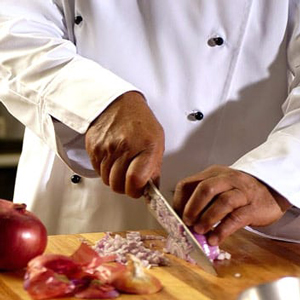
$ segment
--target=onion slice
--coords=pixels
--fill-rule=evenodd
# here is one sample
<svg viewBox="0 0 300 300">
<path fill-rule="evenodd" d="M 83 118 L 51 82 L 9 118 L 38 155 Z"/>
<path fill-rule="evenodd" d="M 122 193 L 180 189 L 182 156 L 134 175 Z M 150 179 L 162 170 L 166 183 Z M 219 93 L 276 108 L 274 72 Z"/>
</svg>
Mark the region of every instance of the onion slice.
<svg viewBox="0 0 300 300">
<path fill-rule="evenodd" d="M 133 294 L 153 294 L 159 292 L 163 287 L 160 281 L 155 277 L 151 274 L 146 271 L 143 266 L 140 260 L 133 255 L 129 255 L 126 272 L 124 272 L 113 281 L 113 285 L 120 291 Z"/>
</svg>

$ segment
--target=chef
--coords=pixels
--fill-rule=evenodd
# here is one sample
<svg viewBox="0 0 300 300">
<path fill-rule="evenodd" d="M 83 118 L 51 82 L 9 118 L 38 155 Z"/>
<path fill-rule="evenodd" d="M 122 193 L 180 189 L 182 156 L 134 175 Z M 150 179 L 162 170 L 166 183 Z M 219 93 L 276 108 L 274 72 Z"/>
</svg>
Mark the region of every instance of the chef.
<svg viewBox="0 0 300 300">
<path fill-rule="evenodd" d="M 23 149 L 19 163 L 14 196 L 14 202 L 25 202 L 30 210 L 37 214 L 46 226 L 49 234 L 145 229 L 159 226 L 149 214 L 142 199 L 143 189 L 150 178 L 160 185 L 161 192 L 169 199 L 188 225 L 193 226 L 200 234 L 209 232 L 210 244 L 218 244 L 239 228 L 244 227 L 272 238 L 299 241 L 300 173 L 300 92 L 299 86 L 300 46 L 300 5 L 298 1 L 265 0 L 177 0 L 127 1 L 1 0 L 0 8 L 0 98 L 10 113 L 26 126 Z"/>
</svg>

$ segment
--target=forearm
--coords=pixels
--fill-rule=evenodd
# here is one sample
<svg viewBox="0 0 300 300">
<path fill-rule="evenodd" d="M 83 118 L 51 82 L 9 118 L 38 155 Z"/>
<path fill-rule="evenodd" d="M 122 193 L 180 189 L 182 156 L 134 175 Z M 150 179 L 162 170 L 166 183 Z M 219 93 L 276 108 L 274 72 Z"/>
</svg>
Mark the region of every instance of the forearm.
<svg viewBox="0 0 300 300">
<path fill-rule="evenodd" d="M 63 16 L 51 1 L 0 1 L 0 41 L 1 45 L 0 54 L 0 98 L 11 114 L 37 135 L 71 167 L 83 158 L 75 156 L 80 153 L 84 155 L 84 140 L 83 136 L 92 121 L 113 101 L 123 93 L 136 88 L 96 63 L 77 54 L 76 46 L 68 40 L 67 31 L 64 25 Z M 73 147 L 74 152 L 68 151 Z"/>
</svg>

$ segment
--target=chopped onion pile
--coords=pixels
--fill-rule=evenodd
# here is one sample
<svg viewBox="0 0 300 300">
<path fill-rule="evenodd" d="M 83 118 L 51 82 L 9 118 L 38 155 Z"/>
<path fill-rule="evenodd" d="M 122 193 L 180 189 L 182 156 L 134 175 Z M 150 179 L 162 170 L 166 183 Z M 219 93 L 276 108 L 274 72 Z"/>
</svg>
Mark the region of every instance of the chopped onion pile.
<svg viewBox="0 0 300 300">
<path fill-rule="evenodd" d="M 148 267 L 168 265 L 169 263 L 168 259 L 164 255 L 163 253 L 157 250 L 153 250 L 146 247 L 145 246 L 143 241 L 151 239 L 165 239 L 163 236 L 149 235 L 142 236 L 139 232 L 131 231 L 127 233 L 125 238 L 117 234 L 113 236 L 109 231 L 106 235 L 95 244 L 94 248 L 99 254 L 101 256 L 115 255 L 115 260 L 120 263 L 125 264 L 127 263 L 128 254 L 132 255 L 138 258 L 142 263 L 143 267 Z"/>
<path fill-rule="evenodd" d="M 159 195 L 155 195 L 157 196 L 152 197 L 150 203 L 151 209 L 155 211 L 158 218 L 158 221 L 162 227 L 169 232 L 169 236 L 167 238 L 165 251 L 176 256 L 192 263 L 196 263 L 190 256 L 191 251 L 192 253 L 193 247 L 187 237 L 183 227 L 169 211 L 166 206 L 163 199 Z M 218 246 L 210 246 L 207 241 L 205 235 L 201 235 L 196 233 L 192 231 L 193 234 L 208 258 L 212 261 L 217 260 L 230 259 L 231 255 L 223 250 L 220 250 Z"/>
</svg>

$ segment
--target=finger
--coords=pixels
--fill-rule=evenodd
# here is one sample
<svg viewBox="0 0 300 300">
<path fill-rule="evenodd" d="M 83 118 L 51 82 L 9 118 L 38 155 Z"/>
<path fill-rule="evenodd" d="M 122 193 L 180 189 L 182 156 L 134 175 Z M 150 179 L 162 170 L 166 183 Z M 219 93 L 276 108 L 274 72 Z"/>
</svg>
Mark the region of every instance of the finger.
<svg viewBox="0 0 300 300">
<path fill-rule="evenodd" d="M 176 212 L 180 216 L 183 214 L 184 208 L 189 199 L 193 193 L 195 189 L 199 183 L 199 179 L 197 178 L 198 179 L 191 177 L 187 178 L 183 181 L 179 182 L 176 186 L 174 195 L 173 200 L 173 207 Z"/>
<path fill-rule="evenodd" d="M 200 215 L 216 196 L 222 193 L 232 189 L 232 185 L 225 178 L 213 177 L 207 179 L 200 182 L 194 191 L 187 203 L 184 209 L 183 215 L 183 219 L 185 223 L 189 226 L 193 225 L 199 217 Z"/>
<path fill-rule="evenodd" d="M 105 184 L 109 186 L 110 184 L 109 180 L 110 176 L 111 169 L 115 159 L 110 155 L 105 155 L 107 156 L 104 156 L 101 162 L 100 167 L 100 171 L 102 180 L 104 183 Z"/>
<path fill-rule="evenodd" d="M 90 155 L 90 160 L 93 167 L 96 172 L 99 176 L 100 178 L 101 176 L 101 163 L 99 161 L 97 156 L 96 155 L 92 155 L 91 157 Z"/>
<path fill-rule="evenodd" d="M 243 206 L 247 205 L 248 201 L 244 194 L 238 189 L 233 189 L 222 193 L 217 196 L 212 203 L 203 213 L 198 221 L 198 223 L 194 226 L 194 230 L 198 233 L 203 234 L 207 233 L 214 225 L 226 217 L 226 215 L 232 212 L 236 209 Z"/>
<path fill-rule="evenodd" d="M 208 238 L 208 243 L 213 246 L 222 243 L 226 238 L 239 229 L 240 229 L 250 224 L 253 217 L 249 211 L 250 208 L 248 204 L 235 210 L 224 218 L 216 227 L 213 231 L 209 233 Z"/>
<path fill-rule="evenodd" d="M 125 189 L 125 193 L 133 198 L 137 198 L 143 195 L 145 186 L 149 180 L 153 178 L 157 182 L 160 174 L 161 162 L 161 156 L 156 154 L 151 154 L 147 151 L 143 151 L 131 161 L 126 174 Z"/>
<path fill-rule="evenodd" d="M 183 215 L 184 208 L 186 204 L 192 195 L 198 184 L 202 181 L 206 179 L 218 176 L 220 171 L 224 169 L 225 169 L 225 167 L 217 165 L 208 168 L 203 171 L 188 177 L 180 181 L 176 186 L 176 187 L 173 199 L 173 206 L 175 210 L 179 215 Z"/>
<path fill-rule="evenodd" d="M 111 168 L 109 175 L 109 185 L 113 191 L 117 192 L 118 193 L 125 193 L 125 180 L 127 171 L 131 161 L 128 159 L 127 155 L 123 155 L 123 156 L 117 158 Z"/>
<path fill-rule="evenodd" d="M 180 181 L 176 186 L 176 187 L 173 199 L 173 207 L 178 214 L 182 216 L 183 214 L 184 208 L 186 204 L 192 195 L 198 184 L 202 181 L 211 177 L 214 177 L 218 175 L 218 170 L 221 168 L 218 166 L 213 166 L 203 171 L 196 174 L 188 177 Z"/>
</svg>

